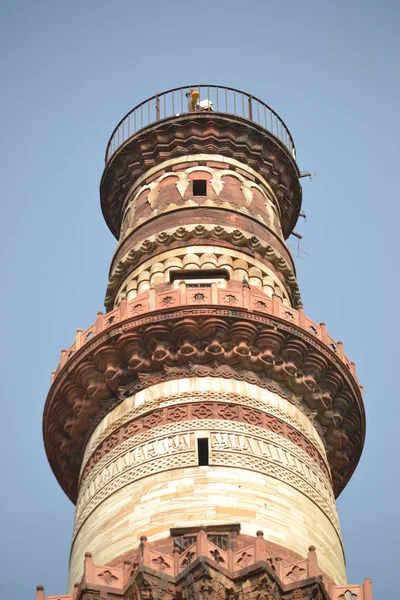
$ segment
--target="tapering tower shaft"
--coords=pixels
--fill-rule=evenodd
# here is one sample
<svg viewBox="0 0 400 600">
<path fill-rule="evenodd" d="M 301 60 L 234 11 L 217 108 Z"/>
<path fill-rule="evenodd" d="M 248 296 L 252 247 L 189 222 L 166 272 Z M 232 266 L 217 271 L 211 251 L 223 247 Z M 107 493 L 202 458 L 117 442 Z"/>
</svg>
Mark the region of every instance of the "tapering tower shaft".
<svg viewBox="0 0 400 600">
<path fill-rule="evenodd" d="M 344 556 L 335 500 L 356 467 L 363 445 L 364 413 L 354 367 L 345 356 L 341 342 L 331 340 L 324 324 L 316 325 L 304 315 L 292 257 L 285 242 L 297 220 L 301 205 L 301 190 L 292 137 L 276 113 L 260 101 L 244 93 L 216 86 L 196 86 L 163 93 L 141 104 L 120 122 L 109 143 L 101 186 L 102 213 L 118 241 L 106 293 L 106 314 L 99 313 L 95 324 L 84 332 L 79 330 L 74 345 L 63 355 L 46 403 L 44 429 L 48 457 L 61 486 L 77 505 L 71 555 L 70 588 L 81 576 L 83 555 L 90 549 L 96 562 L 120 569 L 127 560 L 133 565 L 140 539 L 149 545 L 151 567 L 174 578 L 187 566 L 187 552 L 174 559 L 173 548 L 195 548 L 206 555 L 233 577 L 257 558 L 244 550 L 252 544 L 274 561 L 279 556 L 282 563 L 274 568 L 284 586 L 294 581 L 293 564 L 300 579 L 309 546 L 318 547 L 319 567 L 327 585 L 342 585 L 346 580 Z"/>
</svg>

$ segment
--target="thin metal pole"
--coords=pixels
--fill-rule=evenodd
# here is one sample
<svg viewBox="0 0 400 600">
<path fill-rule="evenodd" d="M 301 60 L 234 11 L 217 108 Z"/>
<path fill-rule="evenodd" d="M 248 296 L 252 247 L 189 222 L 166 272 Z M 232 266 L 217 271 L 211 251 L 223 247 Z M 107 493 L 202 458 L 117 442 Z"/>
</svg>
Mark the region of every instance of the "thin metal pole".
<svg viewBox="0 0 400 600">
<path fill-rule="evenodd" d="M 156 97 L 156 120 L 159 121 L 160 119 L 160 101 L 158 95 Z"/>
</svg>

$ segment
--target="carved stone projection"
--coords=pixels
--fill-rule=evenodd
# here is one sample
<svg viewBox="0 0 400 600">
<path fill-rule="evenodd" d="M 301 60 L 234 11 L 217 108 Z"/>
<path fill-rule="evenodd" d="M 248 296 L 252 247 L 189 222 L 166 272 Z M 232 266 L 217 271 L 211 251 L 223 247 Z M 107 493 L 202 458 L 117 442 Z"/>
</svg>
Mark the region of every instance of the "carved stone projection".
<svg viewBox="0 0 400 600">
<path fill-rule="evenodd" d="M 77 483 L 82 449 L 88 434 L 103 415 L 128 395 L 161 381 L 189 376 L 219 376 L 256 382 L 258 386 L 267 386 L 273 381 L 297 394 L 306 408 L 315 412 L 315 417 L 323 429 L 332 472 L 335 493 L 339 494 L 355 467 L 363 444 L 362 431 L 363 414 L 359 387 L 349 371 L 342 366 L 333 352 L 315 340 L 314 336 L 291 325 L 282 323 L 271 317 L 259 316 L 232 308 L 193 309 L 186 313 L 179 308 L 148 319 L 136 319 L 122 323 L 90 341 L 68 362 L 68 369 L 58 375 L 49 394 L 45 414 L 47 424 L 45 442 L 52 466 L 70 497 L 76 499 Z"/>
<path fill-rule="evenodd" d="M 176 248 L 172 251 L 158 253 L 152 258 L 140 263 L 135 269 L 128 268 L 131 261 L 127 260 L 116 268 L 110 280 L 106 298 L 106 303 L 110 308 L 114 305 L 118 305 L 122 297 L 126 296 L 130 299 L 145 291 L 169 280 L 170 273 L 176 270 L 190 270 L 194 276 L 204 277 L 201 272 L 194 273 L 206 269 L 215 269 L 226 270 L 232 280 L 242 281 L 244 275 L 251 285 L 261 290 L 270 297 L 274 294 L 278 295 L 288 307 L 292 304 L 296 306 L 301 302 L 296 290 L 297 283 L 293 284 L 290 277 L 291 271 L 285 270 L 286 264 L 278 259 L 275 265 L 250 256 L 245 256 L 215 243 L 212 247 L 200 245 L 189 251 L 185 248 Z"/>
<path fill-rule="evenodd" d="M 322 575 L 319 568 L 316 550 L 313 546 L 309 547 L 307 558 L 303 559 L 281 547 L 264 540 L 263 532 L 258 530 L 256 539 L 240 535 L 240 526 L 232 526 L 228 529 L 196 528 L 188 529 L 176 530 L 170 538 L 157 544 L 149 544 L 146 536 L 142 536 L 139 548 L 128 555 L 118 565 L 100 566 L 94 564 L 91 553 L 86 553 L 82 581 L 75 584 L 73 594 L 62 596 L 44 596 L 43 585 L 37 588 L 36 600 L 114 600 L 118 598 L 124 600 L 158 599 L 169 600 L 197 600 L 201 599 L 220 600 L 342 600 L 353 599 L 372 600 L 371 580 L 366 579 L 362 585 L 336 586 Z M 160 546 L 167 549 L 166 553 L 159 550 Z"/>
<path fill-rule="evenodd" d="M 229 160 L 236 160 L 245 165 L 251 164 L 253 169 L 268 182 L 279 204 L 283 232 L 286 238 L 293 228 L 301 201 L 301 190 L 298 180 L 298 169 L 294 160 L 288 159 L 288 152 L 282 150 L 273 136 L 269 138 L 255 126 L 250 125 L 246 120 L 218 115 L 196 113 L 195 118 L 190 115 L 181 116 L 166 125 L 158 124 L 132 137 L 124 152 L 117 153 L 106 167 L 102 180 L 101 193 L 103 213 L 110 228 L 117 237 L 120 230 L 126 191 L 146 172 L 161 163 L 160 154 L 172 158 L 206 153 L 222 155 Z"/>
<path fill-rule="evenodd" d="M 117 267 L 121 270 L 125 264 L 127 268 L 137 265 L 143 257 L 147 258 L 163 250 L 181 246 L 186 247 L 188 242 L 199 243 L 206 240 L 215 241 L 228 247 L 239 249 L 247 255 L 256 256 L 265 261 L 270 263 L 294 284 L 292 280 L 295 271 L 292 257 L 283 242 L 261 225 L 248 219 L 242 215 L 236 215 L 233 223 L 225 218 L 222 212 L 211 208 L 205 209 L 199 208 L 193 213 L 197 220 L 201 219 L 204 224 L 194 223 L 190 211 L 182 212 L 179 216 L 180 225 L 176 227 L 176 215 L 170 215 L 162 221 L 168 227 L 162 229 L 147 225 L 142 226 L 134 235 L 127 238 L 120 243 L 114 256 L 111 266 L 112 274 Z"/>
</svg>

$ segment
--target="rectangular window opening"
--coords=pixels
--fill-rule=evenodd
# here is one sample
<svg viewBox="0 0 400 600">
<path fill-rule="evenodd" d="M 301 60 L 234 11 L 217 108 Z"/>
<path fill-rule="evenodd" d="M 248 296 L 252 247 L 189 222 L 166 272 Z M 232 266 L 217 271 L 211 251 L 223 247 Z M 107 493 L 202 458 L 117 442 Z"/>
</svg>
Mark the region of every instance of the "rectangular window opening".
<svg viewBox="0 0 400 600">
<path fill-rule="evenodd" d="M 188 281 L 186 280 L 220 279 L 224 279 L 228 281 L 230 278 L 229 272 L 225 269 L 220 269 L 178 269 L 170 271 L 169 277 L 171 283 L 177 280 L 181 280 Z"/>
<path fill-rule="evenodd" d="M 193 195 L 196 196 L 206 196 L 207 185 L 207 181 L 205 180 L 193 180 L 192 185 L 193 183 Z"/>
<path fill-rule="evenodd" d="M 197 438 L 198 456 L 198 465 L 201 466 L 208 466 L 209 464 L 209 442 L 208 438 L 199 438 L 198 440 Z"/>
</svg>

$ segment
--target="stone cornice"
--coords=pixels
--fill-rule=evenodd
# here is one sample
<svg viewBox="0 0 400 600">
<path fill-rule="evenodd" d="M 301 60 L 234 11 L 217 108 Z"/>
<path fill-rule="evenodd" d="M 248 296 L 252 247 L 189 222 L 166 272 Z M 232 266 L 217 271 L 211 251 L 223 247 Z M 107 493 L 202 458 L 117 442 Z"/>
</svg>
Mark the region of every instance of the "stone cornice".
<svg viewBox="0 0 400 600">
<path fill-rule="evenodd" d="M 168 159 L 189 154 L 221 154 L 249 165 L 269 182 L 279 203 L 282 216 L 282 226 L 285 237 L 289 236 L 297 220 L 301 205 L 301 190 L 298 167 L 279 141 L 262 128 L 239 117 L 200 112 L 191 113 L 156 124 L 132 137 L 119 149 L 105 169 L 100 186 L 102 208 L 105 219 L 114 235 L 118 237 L 122 215 L 122 208 L 129 190 L 137 179 L 147 170 Z"/>
<path fill-rule="evenodd" d="M 362 450 L 365 426 L 364 411 L 359 387 L 341 347 L 331 342 L 323 326 L 310 325 L 302 312 L 282 307 L 275 296 L 272 300 L 258 292 L 251 295 L 245 290 L 243 300 L 237 291 L 220 290 L 220 305 L 182 306 L 176 291 L 162 292 L 156 300 L 158 306 L 172 306 L 176 307 L 128 317 L 141 303 L 148 312 L 144 297 L 103 317 L 99 315 L 93 337 L 77 350 L 72 351 L 69 360 L 64 352 L 62 368 L 56 376 L 46 403 L 44 418 L 45 445 L 51 465 L 61 485 L 71 499 L 75 499 L 82 454 L 88 437 L 99 419 L 127 395 L 164 380 L 191 376 L 216 375 L 222 377 L 245 379 L 249 377 L 262 387 L 272 380 L 291 393 L 301 398 L 301 405 L 315 413 L 315 417 L 325 431 L 325 438 L 336 494 L 340 493 L 354 470 Z M 249 308 L 232 307 L 232 300 Z M 116 319 L 117 311 L 126 318 Z"/>
<path fill-rule="evenodd" d="M 110 268 L 110 275 L 118 263 L 132 247 L 147 240 L 171 231 L 178 231 L 180 226 L 185 230 L 190 231 L 194 228 L 199 227 L 199 240 L 205 236 L 204 229 L 216 228 L 215 234 L 218 241 L 225 238 L 225 232 L 234 234 L 237 238 L 236 246 L 245 246 L 241 236 L 252 239 L 255 244 L 258 240 L 264 245 L 273 246 L 286 262 L 295 275 L 296 271 L 294 262 L 291 254 L 287 247 L 276 233 L 246 213 L 235 213 L 216 207 L 199 205 L 195 208 L 174 211 L 175 216 L 179 213 L 179 227 L 176 226 L 176 218 L 170 226 L 165 227 L 167 212 L 152 218 L 126 237 L 118 246 L 112 260 Z M 228 217 L 234 214 L 234 226 Z"/>
<path fill-rule="evenodd" d="M 165 249 L 186 246 L 188 242 L 197 243 L 205 242 L 218 244 L 225 243 L 232 247 L 246 252 L 251 256 L 259 255 L 261 259 L 271 263 L 278 272 L 282 274 L 295 306 L 301 305 L 300 292 L 295 275 L 293 264 L 286 261 L 275 248 L 261 239 L 245 231 L 219 225 L 194 225 L 184 227 L 180 226 L 163 231 L 138 243 L 136 235 L 126 239 L 117 254 L 112 266 L 112 272 L 107 287 L 105 302 L 106 310 L 111 310 L 113 306 L 115 295 L 124 278 L 136 267 L 149 257 L 157 255 Z"/>
</svg>

